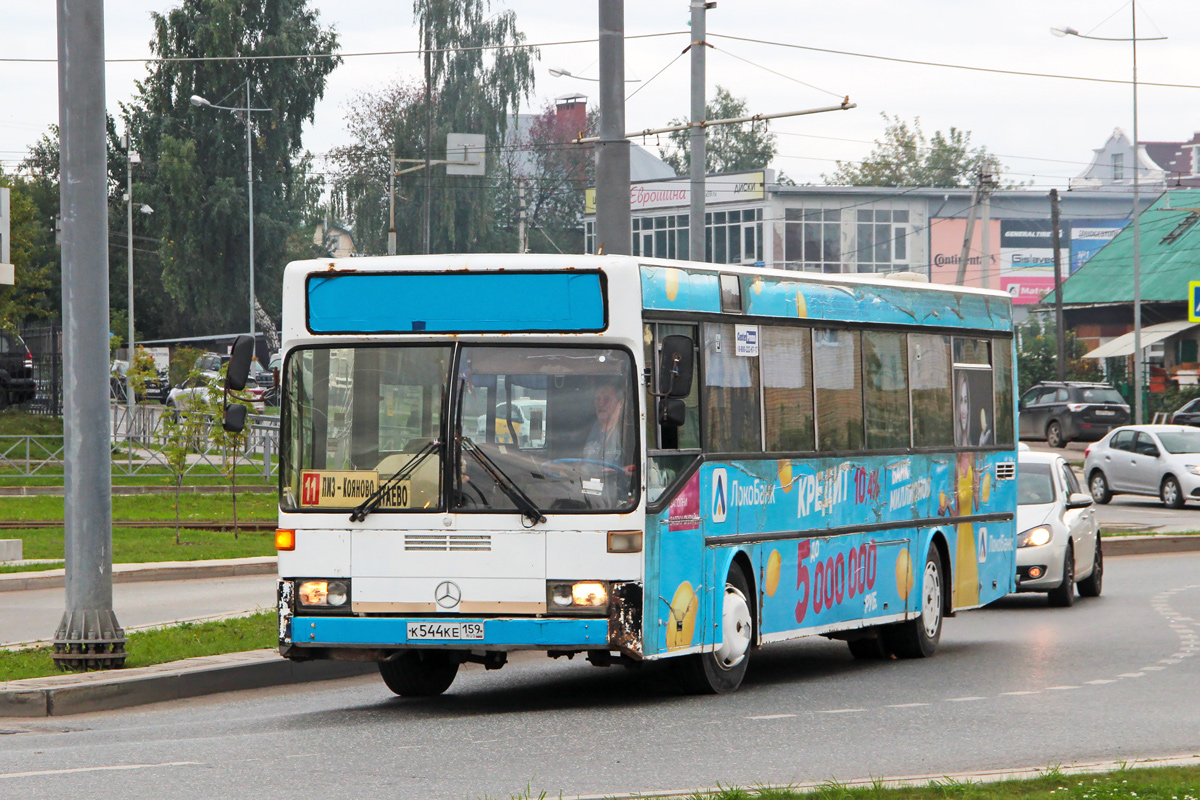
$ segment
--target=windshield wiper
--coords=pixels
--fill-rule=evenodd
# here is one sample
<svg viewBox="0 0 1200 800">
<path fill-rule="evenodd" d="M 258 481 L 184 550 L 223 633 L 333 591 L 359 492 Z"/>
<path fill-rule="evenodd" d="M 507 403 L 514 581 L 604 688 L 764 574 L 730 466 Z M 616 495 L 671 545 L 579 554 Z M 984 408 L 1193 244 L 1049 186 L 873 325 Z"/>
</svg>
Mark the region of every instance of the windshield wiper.
<svg viewBox="0 0 1200 800">
<path fill-rule="evenodd" d="M 350 513 L 350 522 L 362 522 L 368 514 L 375 510 L 390 490 L 401 481 L 407 479 L 427 457 L 441 449 L 441 440 L 435 440 L 426 444 L 385 481 L 379 484 L 376 490 Z"/>
<path fill-rule="evenodd" d="M 458 438 L 463 450 L 473 457 L 480 466 L 496 483 L 522 514 L 526 518 L 533 524 L 546 521 L 546 518 L 533 500 L 497 465 L 466 435 L 460 434 Z"/>
</svg>

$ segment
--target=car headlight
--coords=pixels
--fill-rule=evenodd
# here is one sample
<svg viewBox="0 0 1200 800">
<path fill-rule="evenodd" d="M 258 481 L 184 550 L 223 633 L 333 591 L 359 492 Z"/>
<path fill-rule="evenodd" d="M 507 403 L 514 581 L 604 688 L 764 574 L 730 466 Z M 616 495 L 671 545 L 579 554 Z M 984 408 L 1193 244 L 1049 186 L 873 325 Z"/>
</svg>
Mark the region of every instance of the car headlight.
<svg viewBox="0 0 1200 800">
<path fill-rule="evenodd" d="M 349 599 L 349 581 L 335 580 L 308 580 L 300 583 L 297 593 L 301 605 L 308 607 L 322 607 L 333 608 L 345 606 Z"/>
<path fill-rule="evenodd" d="M 547 608 L 550 613 L 591 615 L 603 616 L 608 612 L 608 584 L 604 581 L 553 581 L 547 583 Z"/>
<path fill-rule="evenodd" d="M 1200 475 L 1200 465 L 1187 465 L 1187 470 L 1196 475 Z"/>
<path fill-rule="evenodd" d="M 1017 540 L 1017 548 L 1040 546 L 1047 544 L 1053 539 L 1053 531 L 1049 526 L 1041 525 L 1025 531 L 1018 535 Z"/>
</svg>

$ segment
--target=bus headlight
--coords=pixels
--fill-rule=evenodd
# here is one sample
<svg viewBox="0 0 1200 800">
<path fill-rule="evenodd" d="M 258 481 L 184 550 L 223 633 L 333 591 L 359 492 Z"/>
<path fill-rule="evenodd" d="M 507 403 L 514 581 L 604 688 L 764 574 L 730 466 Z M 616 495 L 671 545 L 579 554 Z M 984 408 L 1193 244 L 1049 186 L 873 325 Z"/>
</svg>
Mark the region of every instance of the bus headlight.
<svg viewBox="0 0 1200 800">
<path fill-rule="evenodd" d="M 308 580 L 300 583 L 297 593 L 301 605 L 309 607 L 328 607 L 333 608 L 345 606 L 349 600 L 349 586 L 348 581 L 334 580 Z"/>
<path fill-rule="evenodd" d="M 1052 532 L 1049 526 L 1042 525 L 1030 529 L 1018 535 L 1017 540 L 1017 548 L 1040 546 L 1047 544 L 1052 540 Z"/>
<path fill-rule="evenodd" d="M 608 603 L 608 582 L 598 581 L 581 581 L 571 582 L 555 581 L 547 583 L 547 608 L 552 613 L 606 615 Z"/>
</svg>

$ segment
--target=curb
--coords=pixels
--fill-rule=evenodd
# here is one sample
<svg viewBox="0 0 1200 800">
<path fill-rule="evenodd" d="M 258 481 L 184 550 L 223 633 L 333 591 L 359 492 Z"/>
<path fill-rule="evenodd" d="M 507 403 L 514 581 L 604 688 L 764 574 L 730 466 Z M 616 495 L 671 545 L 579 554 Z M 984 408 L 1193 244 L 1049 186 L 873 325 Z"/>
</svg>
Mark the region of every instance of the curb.
<svg viewBox="0 0 1200 800">
<path fill-rule="evenodd" d="M 1156 535 L 1103 537 L 1103 549 L 1106 556 L 1119 556 L 1200 551 L 1200 534 L 1186 535 L 1154 534 Z"/>
<path fill-rule="evenodd" d="M 272 556 L 234 559 L 120 564 L 113 565 L 112 576 L 113 583 L 126 583 L 150 581 L 183 580 L 260 575 L 274 575 L 277 571 L 277 558 Z M 65 569 L 0 574 L 0 592 L 60 588 L 65 585 Z"/>
<path fill-rule="evenodd" d="M 61 716 L 109 710 L 226 692 L 344 678 L 373 673 L 377 670 L 375 662 L 345 662 L 323 661 L 296 663 L 283 658 L 274 650 L 257 650 L 241 653 L 201 657 L 147 667 L 12 681 L 0 688 L 0 717 L 38 717 Z"/>
</svg>

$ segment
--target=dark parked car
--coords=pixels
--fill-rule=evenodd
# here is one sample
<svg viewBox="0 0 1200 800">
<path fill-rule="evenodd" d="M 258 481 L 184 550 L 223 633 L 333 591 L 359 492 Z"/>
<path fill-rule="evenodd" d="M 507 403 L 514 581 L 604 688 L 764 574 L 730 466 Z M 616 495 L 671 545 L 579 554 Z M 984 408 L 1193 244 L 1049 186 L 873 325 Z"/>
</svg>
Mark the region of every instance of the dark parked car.
<svg viewBox="0 0 1200 800">
<path fill-rule="evenodd" d="M 33 399 L 36 393 L 36 386 L 33 376 L 33 366 L 32 355 L 21 338 L 15 333 L 0 331 L 0 409 L 28 402 Z"/>
<path fill-rule="evenodd" d="M 1170 419 L 1171 424 L 1180 425 L 1186 425 L 1200 427 L 1200 398 L 1189 402 L 1174 412 Z"/>
<path fill-rule="evenodd" d="M 1031 388 L 1018 400 L 1019 434 L 1022 439 L 1045 439 L 1051 447 L 1064 447 L 1067 442 L 1075 440 L 1097 441 L 1115 428 L 1127 424 L 1130 419 L 1129 407 L 1121 395 L 1112 387 L 1106 384 L 1075 382 L 1045 382 Z"/>
<path fill-rule="evenodd" d="M 164 404 L 170 390 L 169 379 L 165 370 L 157 370 L 154 376 L 147 376 L 144 381 L 143 392 L 136 397 L 134 401 L 151 400 Z M 114 360 L 110 370 L 110 397 L 123 405 L 127 401 L 128 383 L 127 375 L 128 367 L 127 361 Z"/>
</svg>

